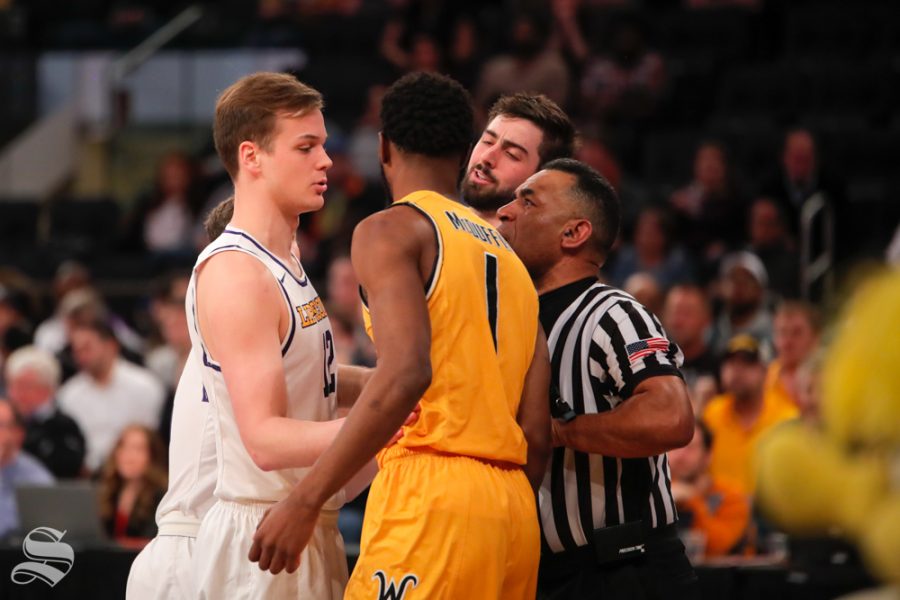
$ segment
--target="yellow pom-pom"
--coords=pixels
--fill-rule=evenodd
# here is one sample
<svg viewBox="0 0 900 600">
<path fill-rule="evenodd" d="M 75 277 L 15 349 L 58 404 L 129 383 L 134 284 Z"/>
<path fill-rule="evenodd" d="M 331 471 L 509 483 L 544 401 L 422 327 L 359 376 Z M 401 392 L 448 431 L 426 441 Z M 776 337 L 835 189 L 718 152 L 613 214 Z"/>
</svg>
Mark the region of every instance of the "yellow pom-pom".
<svg viewBox="0 0 900 600">
<path fill-rule="evenodd" d="M 870 509 L 879 502 L 887 488 L 887 478 L 883 463 L 874 457 L 850 458 L 820 432 L 799 424 L 786 424 L 769 433 L 760 443 L 758 458 L 759 473 L 757 495 L 766 514 L 789 531 L 796 533 L 821 533 L 837 525 L 852 534 L 863 531 L 870 517 Z"/>
<path fill-rule="evenodd" d="M 900 443 L 900 344 L 896 343 L 900 330 L 900 272 L 895 270 L 867 282 L 854 297 L 847 309 L 829 349 L 822 373 L 822 415 L 827 429 L 833 438 L 842 444 L 861 443 L 866 446 L 894 446 Z"/>
</svg>

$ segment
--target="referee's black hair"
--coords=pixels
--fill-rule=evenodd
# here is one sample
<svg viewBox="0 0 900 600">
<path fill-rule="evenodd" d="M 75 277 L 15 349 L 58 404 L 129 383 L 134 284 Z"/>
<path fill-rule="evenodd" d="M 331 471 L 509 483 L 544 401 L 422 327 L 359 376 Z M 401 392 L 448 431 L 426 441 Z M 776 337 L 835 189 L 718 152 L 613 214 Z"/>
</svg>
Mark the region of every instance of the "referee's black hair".
<svg viewBox="0 0 900 600">
<path fill-rule="evenodd" d="M 593 227 L 592 240 L 596 250 L 606 257 L 609 253 L 619 232 L 621 217 L 620 203 L 616 191 L 608 181 L 597 171 L 583 162 L 568 158 L 560 158 L 548 162 L 542 169 L 561 171 L 574 176 L 575 182 L 571 190 L 574 198 L 582 203 L 588 210 L 588 217 Z"/>
<path fill-rule="evenodd" d="M 465 157 L 468 153 L 473 137 L 473 110 L 470 95 L 458 82 L 444 75 L 424 72 L 415 72 L 406 75 L 395 82 L 384 95 L 380 112 L 383 137 L 392 142 L 404 152 L 436 158 Z"/>
</svg>

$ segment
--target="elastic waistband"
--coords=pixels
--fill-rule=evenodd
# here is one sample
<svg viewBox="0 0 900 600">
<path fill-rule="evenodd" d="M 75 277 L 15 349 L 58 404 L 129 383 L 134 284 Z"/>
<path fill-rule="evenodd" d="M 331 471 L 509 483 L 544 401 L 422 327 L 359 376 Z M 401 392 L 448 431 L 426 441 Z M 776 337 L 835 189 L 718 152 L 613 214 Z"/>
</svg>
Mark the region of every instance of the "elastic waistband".
<svg viewBox="0 0 900 600">
<path fill-rule="evenodd" d="M 186 522 L 172 522 L 168 523 L 161 523 L 158 527 L 158 536 L 170 536 L 189 537 L 196 538 L 199 530 L 200 524 L 199 522 L 190 523 Z"/>
<path fill-rule="evenodd" d="M 250 502 L 221 500 L 221 499 L 216 501 L 221 508 L 239 513 L 248 514 L 261 519 L 267 509 L 276 504 L 273 502 Z M 317 525 L 333 526 L 337 524 L 339 511 L 338 510 L 322 509 L 319 514 Z"/>
<path fill-rule="evenodd" d="M 158 535 L 163 536 L 173 536 L 196 537 L 200 526 L 200 519 L 187 515 L 178 510 L 174 510 L 167 513 L 160 518 L 158 525 Z"/>
<path fill-rule="evenodd" d="M 434 457 L 453 459 L 471 460 L 485 465 L 505 470 L 520 470 L 522 466 L 511 462 L 484 458 L 441 451 L 428 447 L 407 448 L 395 445 L 382 451 L 377 458 L 380 469 L 392 461 L 403 459 Z"/>
</svg>

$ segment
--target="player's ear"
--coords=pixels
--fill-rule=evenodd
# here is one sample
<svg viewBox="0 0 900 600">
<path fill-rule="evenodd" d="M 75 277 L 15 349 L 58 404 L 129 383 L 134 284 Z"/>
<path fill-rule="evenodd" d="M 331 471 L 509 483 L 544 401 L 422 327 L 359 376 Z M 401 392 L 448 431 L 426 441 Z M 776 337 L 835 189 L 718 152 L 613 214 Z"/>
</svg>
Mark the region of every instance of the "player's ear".
<svg viewBox="0 0 900 600">
<path fill-rule="evenodd" d="M 238 152 L 239 165 L 242 169 L 258 175 L 260 168 L 260 164 L 259 149 L 256 144 L 250 141 L 244 141 L 239 145 Z"/>
<path fill-rule="evenodd" d="M 561 236 L 561 244 L 562 248 L 570 250 L 577 250 L 587 242 L 591 237 L 593 232 L 591 222 L 586 219 L 571 219 L 564 224 Z"/>
</svg>

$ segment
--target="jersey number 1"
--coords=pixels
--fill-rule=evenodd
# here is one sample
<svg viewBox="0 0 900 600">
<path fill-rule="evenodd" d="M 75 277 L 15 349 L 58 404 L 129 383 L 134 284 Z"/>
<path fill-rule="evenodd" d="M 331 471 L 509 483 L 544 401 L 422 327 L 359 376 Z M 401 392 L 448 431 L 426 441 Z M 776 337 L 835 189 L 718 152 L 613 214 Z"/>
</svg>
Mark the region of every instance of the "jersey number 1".
<svg viewBox="0 0 900 600">
<path fill-rule="evenodd" d="M 324 363 L 324 380 L 323 393 L 326 397 L 335 392 L 336 388 L 335 376 L 332 370 L 334 359 L 334 344 L 331 330 L 326 330 L 323 336 L 323 347 L 325 360 Z"/>
<path fill-rule="evenodd" d="M 498 310 L 498 260 L 496 256 L 485 252 L 486 293 L 487 313 L 495 350 L 497 352 L 497 332 Z"/>
</svg>

